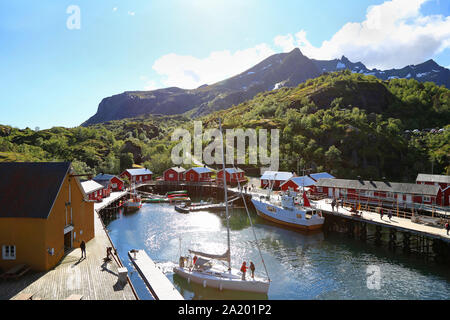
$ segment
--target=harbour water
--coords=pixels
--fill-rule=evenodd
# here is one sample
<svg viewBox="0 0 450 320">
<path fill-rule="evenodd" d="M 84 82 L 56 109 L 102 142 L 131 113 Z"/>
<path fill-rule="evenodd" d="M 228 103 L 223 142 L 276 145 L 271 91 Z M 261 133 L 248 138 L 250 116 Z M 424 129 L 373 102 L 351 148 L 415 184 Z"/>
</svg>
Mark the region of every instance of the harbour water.
<svg viewBox="0 0 450 320">
<path fill-rule="evenodd" d="M 386 248 L 378 248 L 340 234 L 325 234 L 321 232 L 308 235 L 263 220 L 251 210 L 250 214 L 269 275 L 272 282 L 267 295 L 221 291 L 189 283 L 172 272 L 172 268 L 179 261 L 181 237 L 181 252 L 185 255 L 189 249 L 221 254 L 226 251 L 226 241 L 227 237 L 225 213 L 195 212 L 184 214 L 176 212 L 171 204 L 144 204 L 140 210 L 131 214 L 125 214 L 121 211 L 110 221 L 105 221 L 110 236 L 122 260 L 130 272 L 130 277 L 140 298 L 145 299 L 152 299 L 145 285 L 128 259 L 127 252 L 132 249 L 144 249 L 165 273 L 169 279 L 186 299 L 287 299 L 387 299 L 391 300 L 414 299 L 431 299 L 448 300 L 450 296 L 450 271 L 447 266 L 441 265 L 399 252 L 392 253 Z M 230 211 L 231 245 L 232 267 L 239 268 L 243 261 L 253 261 L 256 267 L 256 274 L 265 276 L 264 270 L 246 211 L 242 209 L 234 209 Z"/>
</svg>

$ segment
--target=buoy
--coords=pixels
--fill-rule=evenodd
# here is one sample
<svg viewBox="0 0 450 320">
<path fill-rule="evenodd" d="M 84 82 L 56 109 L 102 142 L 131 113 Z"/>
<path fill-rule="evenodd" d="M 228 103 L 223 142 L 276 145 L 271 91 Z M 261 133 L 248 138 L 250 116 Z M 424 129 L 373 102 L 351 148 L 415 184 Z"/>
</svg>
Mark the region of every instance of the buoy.
<svg viewBox="0 0 450 320">
<path fill-rule="evenodd" d="M 206 280 L 204 280 L 203 283 L 203 287 L 206 288 Z"/>
</svg>

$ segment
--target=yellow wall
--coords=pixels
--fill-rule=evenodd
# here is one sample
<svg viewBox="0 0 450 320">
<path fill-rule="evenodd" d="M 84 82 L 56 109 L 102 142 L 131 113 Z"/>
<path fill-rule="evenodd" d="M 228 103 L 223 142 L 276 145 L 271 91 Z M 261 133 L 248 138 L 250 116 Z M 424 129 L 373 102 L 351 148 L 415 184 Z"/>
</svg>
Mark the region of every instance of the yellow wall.
<svg viewBox="0 0 450 320">
<path fill-rule="evenodd" d="M 55 266 L 64 255 L 64 227 L 66 223 L 65 203 L 69 201 L 69 181 L 70 179 L 72 214 L 72 220 L 74 228 L 72 232 L 76 237 L 73 241 L 72 247 L 78 248 L 82 238 L 86 243 L 94 237 L 94 202 L 85 202 L 79 185 L 74 177 L 70 178 L 66 176 L 48 219 L 18 218 L 0 218 L 0 246 L 5 245 L 16 245 L 16 260 L 3 260 L 0 254 L 0 268 L 5 270 L 17 264 L 24 263 L 30 265 L 32 269 L 40 271 L 48 270 Z M 67 218 L 69 225 L 71 221 L 70 212 L 70 206 L 67 206 Z M 47 251 L 53 247 L 55 255 L 51 256 Z M 82 236 L 80 233 L 81 229 L 83 232 Z"/>
</svg>

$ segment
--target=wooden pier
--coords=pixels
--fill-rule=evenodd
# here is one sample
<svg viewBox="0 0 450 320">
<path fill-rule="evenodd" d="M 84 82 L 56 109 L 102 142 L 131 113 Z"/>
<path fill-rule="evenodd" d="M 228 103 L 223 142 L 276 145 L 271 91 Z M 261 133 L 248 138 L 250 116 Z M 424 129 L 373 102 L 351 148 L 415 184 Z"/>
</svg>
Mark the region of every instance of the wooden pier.
<svg viewBox="0 0 450 320">
<path fill-rule="evenodd" d="M 170 281 L 147 254 L 144 250 L 133 250 L 128 252 L 129 257 L 132 262 L 154 297 L 158 300 L 184 300 L 183 296 L 182 296 Z"/>
</svg>

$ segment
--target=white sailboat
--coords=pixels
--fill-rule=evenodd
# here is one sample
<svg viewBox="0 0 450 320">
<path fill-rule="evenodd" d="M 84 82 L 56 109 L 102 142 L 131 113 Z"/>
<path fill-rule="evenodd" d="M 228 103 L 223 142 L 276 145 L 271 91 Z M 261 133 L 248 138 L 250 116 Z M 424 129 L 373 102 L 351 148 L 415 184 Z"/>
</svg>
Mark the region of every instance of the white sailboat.
<svg viewBox="0 0 450 320">
<path fill-rule="evenodd" d="M 265 279 L 257 276 L 253 278 L 247 275 L 247 279 L 243 279 L 242 273 L 238 270 L 231 267 L 230 242 L 230 234 L 227 189 L 226 178 L 223 174 L 224 184 L 224 188 L 226 208 L 227 228 L 227 241 L 228 249 L 223 255 L 211 254 L 197 251 L 189 250 L 190 254 L 198 256 L 194 262 L 192 258 L 188 257 L 183 257 L 180 253 L 179 265 L 173 268 L 174 273 L 186 279 L 189 283 L 192 282 L 199 284 L 205 287 L 215 288 L 221 290 L 230 290 L 248 292 L 262 293 L 267 294 L 270 284 L 270 278 Z M 219 125 L 222 138 L 222 155 L 223 169 L 225 169 L 223 146 L 223 136 L 220 118 Z M 227 261 L 228 266 L 220 265 L 215 261 Z"/>
</svg>

